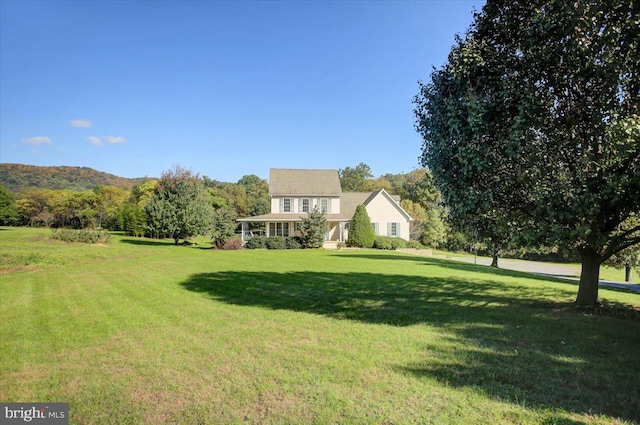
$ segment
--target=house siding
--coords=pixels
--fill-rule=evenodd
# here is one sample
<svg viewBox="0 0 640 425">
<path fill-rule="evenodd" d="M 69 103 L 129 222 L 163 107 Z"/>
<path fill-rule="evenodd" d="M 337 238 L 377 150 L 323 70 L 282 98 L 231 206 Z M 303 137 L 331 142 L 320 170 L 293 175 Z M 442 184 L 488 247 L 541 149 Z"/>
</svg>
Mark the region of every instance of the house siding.
<svg viewBox="0 0 640 425">
<path fill-rule="evenodd" d="M 271 198 L 271 213 L 275 214 L 282 213 L 281 208 L 283 198 L 284 199 L 291 199 L 291 209 L 288 213 L 301 213 L 303 199 L 310 199 L 310 211 L 315 207 L 320 208 L 321 199 L 327 199 L 329 209 L 328 213 L 333 213 L 335 214 L 340 212 L 340 200 L 338 197 L 298 196 L 275 196 Z"/>
<path fill-rule="evenodd" d="M 395 202 L 391 201 L 383 195 L 379 195 L 370 201 L 366 207 L 367 211 L 372 223 L 377 223 L 378 234 L 382 236 L 390 236 L 389 233 L 390 223 L 399 223 L 399 234 L 395 237 L 401 237 L 402 239 L 409 240 L 410 236 L 409 222 L 404 214 L 395 206 Z"/>
</svg>

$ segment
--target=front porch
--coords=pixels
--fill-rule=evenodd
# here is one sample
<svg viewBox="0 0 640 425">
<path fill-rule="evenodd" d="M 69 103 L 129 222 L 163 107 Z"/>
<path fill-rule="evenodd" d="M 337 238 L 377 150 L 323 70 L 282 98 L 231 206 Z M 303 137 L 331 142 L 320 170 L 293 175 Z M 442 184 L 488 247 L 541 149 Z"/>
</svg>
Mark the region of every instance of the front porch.
<svg viewBox="0 0 640 425">
<path fill-rule="evenodd" d="M 249 217 L 236 220 L 241 223 L 241 238 L 244 243 L 255 235 L 250 229 L 249 223 L 265 223 L 265 237 L 275 236 L 290 237 L 301 236 L 299 225 L 303 218 L 299 216 L 274 219 L 270 213 L 269 217 Z M 345 242 L 347 238 L 347 228 L 348 220 L 342 218 L 337 220 L 327 220 L 327 230 L 325 233 L 325 242 L 322 246 L 328 249 L 337 249 L 338 242 Z"/>
</svg>

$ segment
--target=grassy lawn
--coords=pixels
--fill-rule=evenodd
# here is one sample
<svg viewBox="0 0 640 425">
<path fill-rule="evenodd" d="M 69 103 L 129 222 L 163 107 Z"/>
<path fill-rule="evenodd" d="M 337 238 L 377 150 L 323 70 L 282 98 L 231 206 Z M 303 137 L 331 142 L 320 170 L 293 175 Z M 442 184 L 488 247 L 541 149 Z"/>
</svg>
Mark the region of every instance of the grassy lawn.
<svg viewBox="0 0 640 425">
<path fill-rule="evenodd" d="M 116 235 L 107 246 L 80 245 L 48 240 L 46 230 L 0 229 L 0 401 L 69 401 L 72 423 L 257 423 L 440 424 L 499 423 L 528 424 L 631 423 L 640 421 L 640 295 L 600 289 L 606 308 L 594 314 L 575 311 L 570 305 L 578 291 L 575 283 L 433 258 L 372 250 L 350 251 L 217 251 Z"/>
</svg>

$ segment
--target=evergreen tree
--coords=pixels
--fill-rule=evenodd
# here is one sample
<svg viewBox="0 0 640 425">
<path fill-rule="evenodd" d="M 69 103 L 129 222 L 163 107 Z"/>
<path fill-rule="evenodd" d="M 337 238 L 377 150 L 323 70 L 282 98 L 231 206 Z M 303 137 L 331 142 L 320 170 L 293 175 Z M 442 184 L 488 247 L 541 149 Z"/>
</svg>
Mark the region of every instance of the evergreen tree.
<svg viewBox="0 0 640 425">
<path fill-rule="evenodd" d="M 326 215 L 317 206 L 308 214 L 308 216 L 303 218 L 300 224 L 300 230 L 303 248 L 319 248 L 323 245 L 325 233 L 327 232 L 327 224 Z"/>
<path fill-rule="evenodd" d="M 375 233 L 373 228 L 365 206 L 361 204 L 357 206 L 353 217 L 350 223 L 348 238 L 348 246 L 369 248 L 373 247 L 376 238 Z"/>
</svg>

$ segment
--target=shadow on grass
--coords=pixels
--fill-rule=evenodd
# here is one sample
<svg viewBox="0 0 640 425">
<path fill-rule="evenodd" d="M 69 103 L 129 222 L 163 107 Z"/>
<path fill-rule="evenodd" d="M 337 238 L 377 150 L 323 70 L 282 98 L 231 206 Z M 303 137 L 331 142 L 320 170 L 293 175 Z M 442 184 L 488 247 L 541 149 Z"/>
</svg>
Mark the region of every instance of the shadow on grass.
<svg viewBox="0 0 640 425">
<path fill-rule="evenodd" d="M 134 245 L 139 246 L 163 246 L 170 247 L 176 245 L 171 241 L 166 241 L 146 239 L 140 238 L 141 239 L 133 238 L 124 238 L 119 241 L 122 243 Z"/>
<path fill-rule="evenodd" d="M 200 245 L 186 241 L 184 241 L 176 245 L 174 241 L 169 239 L 161 240 L 154 240 L 146 238 L 135 238 L 131 237 L 129 238 L 124 238 L 119 241 L 122 243 L 129 244 L 139 246 L 151 246 L 178 247 L 195 248 L 193 249 L 209 250 L 213 249 L 213 246 L 209 245 L 208 246 Z"/>
<path fill-rule="evenodd" d="M 393 258 L 416 262 L 426 265 L 436 266 L 453 270 L 477 273 L 493 276 L 505 276 L 530 279 L 549 282 L 568 284 L 574 286 L 578 286 L 578 282 L 568 280 L 556 275 L 545 275 L 538 273 L 519 271 L 501 268 L 496 268 L 459 261 L 447 259 L 430 257 L 408 254 L 396 253 L 391 257 L 387 254 L 378 254 L 365 252 L 346 252 L 333 255 L 336 258 L 359 258 L 375 260 L 384 260 L 388 261 Z"/>
<path fill-rule="evenodd" d="M 640 346 L 640 320 L 576 314 L 569 303 L 549 301 L 561 297 L 573 298 L 574 292 L 554 288 L 518 286 L 487 280 L 365 273 L 295 272 L 286 273 L 233 271 L 195 274 L 181 284 L 187 290 L 206 294 L 213 299 L 230 304 L 309 313 L 340 319 L 404 327 L 423 323 L 441 327 L 451 336 L 451 344 L 425 344 L 422 361 L 394 366 L 397 371 L 422 379 L 434 379 L 459 388 L 470 388 L 485 393 L 488 397 L 534 408 L 551 410 L 552 422 L 561 423 L 566 419 L 561 412 L 605 415 L 632 421 L 640 421 L 640 364 L 637 360 L 637 351 Z M 466 270 L 475 266 L 451 262 L 451 266 Z M 522 277 L 521 272 L 499 271 L 508 275 Z M 448 267 L 439 261 L 437 266 Z"/>
</svg>

